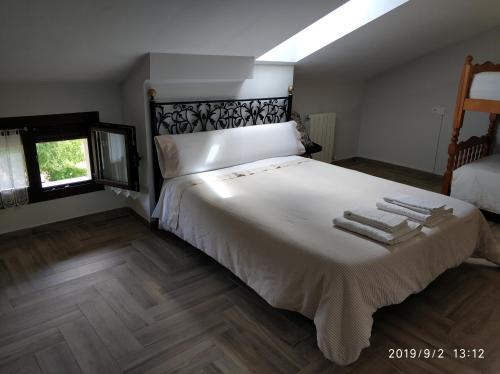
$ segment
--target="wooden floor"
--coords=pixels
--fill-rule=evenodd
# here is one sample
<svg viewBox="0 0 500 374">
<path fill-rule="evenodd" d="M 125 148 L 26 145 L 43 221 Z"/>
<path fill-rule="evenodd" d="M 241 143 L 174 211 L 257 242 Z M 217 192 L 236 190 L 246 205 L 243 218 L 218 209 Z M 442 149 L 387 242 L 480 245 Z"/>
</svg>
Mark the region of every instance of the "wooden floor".
<svg viewBox="0 0 500 374">
<path fill-rule="evenodd" d="M 408 168 L 377 161 L 356 157 L 335 162 L 336 165 L 359 171 L 364 173 L 410 185 L 435 192 L 440 192 L 441 188 L 442 177 L 437 175 Z"/>
<path fill-rule="evenodd" d="M 102 215 L 92 216 L 16 234 L 0 236 L 0 373 L 198 373 L 419 373 L 423 372 L 500 373 L 500 271 L 495 267 L 467 263 L 446 272 L 421 293 L 410 297 L 403 304 L 384 308 L 376 313 L 370 348 L 365 349 L 357 362 L 347 367 L 339 367 L 324 359 L 316 346 L 313 323 L 297 314 L 272 308 L 225 269 L 197 250 L 165 233 L 154 232 L 126 211 L 116 211 Z M 389 348 L 444 348 L 447 358 L 440 360 L 388 359 Z M 451 348 L 485 348 L 487 358 L 483 360 L 455 360 L 450 358 Z M 491 224 L 500 243 L 500 224 Z"/>
</svg>

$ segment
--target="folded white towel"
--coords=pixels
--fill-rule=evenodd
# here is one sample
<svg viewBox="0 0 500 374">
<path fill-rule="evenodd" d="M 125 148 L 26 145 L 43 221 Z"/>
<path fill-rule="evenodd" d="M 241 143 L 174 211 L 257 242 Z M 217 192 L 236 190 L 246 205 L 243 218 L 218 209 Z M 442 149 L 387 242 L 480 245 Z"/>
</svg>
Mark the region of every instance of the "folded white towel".
<svg viewBox="0 0 500 374">
<path fill-rule="evenodd" d="M 347 230 L 367 237 L 385 244 L 392 245 L 400 243 L 409 239 L 417 235 L 421 231 L 422 225 L 415 222 L 410 222 L 408 223 L 410 231 L 402 231 L 394 233 L 390 233 L 358 222 L 341 217 L 338 217 L 333 220 L 334 225 Z"/>
<path fill-rule="evenodd" d="M 444 212 L 440 214 L 428 215 L 430 214 L 424 214 L 404 207 L 396 204 L 389 203 L 382 201 L 376 204 L 377 208 L 381 210 L 396 214 L 405 216 L 410 219 L 429 227 L 435 226 L 448 217 L 452 215 L 453 209 L 448 209 Z"/>
<path fill-rule="evenodd" d="M 343 213 L 345 218 L 355 221 L 392 233 L 408 227 L 408 218 L 404 216 L 386 212 L 384 212 L 375 208 L 359 208 L 355 209 L 347 210 Z"/>
<path fill-rule="evenodd" d="M 420 213 L 428 215 L 432 215 L 447 214 L 452 213 L 452 209 L 446 209 L 446 204 L 441 201 L 434 199 L 427 199 L 420 197 L 413 196 L 402 194 L 397 194 L 395 195 L 382 198 L 386 201 L 386 202 L 402 206 Z"/>
</svg>

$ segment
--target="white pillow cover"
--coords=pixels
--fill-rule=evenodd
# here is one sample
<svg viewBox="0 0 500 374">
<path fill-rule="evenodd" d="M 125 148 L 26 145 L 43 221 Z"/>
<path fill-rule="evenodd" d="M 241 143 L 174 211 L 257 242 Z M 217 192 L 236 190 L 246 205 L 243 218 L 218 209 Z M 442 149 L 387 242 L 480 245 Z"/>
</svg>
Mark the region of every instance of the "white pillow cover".
<svg viewBox="0 0 500 374">
<path fill-rule="evenodd" d="M 223 168 L 268 158 L 303 154 L 305 149 L 300 140 L 300 135 L 297 130 L 295 120 L 283 123 L 258 125 L 245 127 L 175 135 L 161 135 L 155 137 L 155 141 L 160 168 L 164 178 L 170 178 L 195 173 Z"/>
</svg>

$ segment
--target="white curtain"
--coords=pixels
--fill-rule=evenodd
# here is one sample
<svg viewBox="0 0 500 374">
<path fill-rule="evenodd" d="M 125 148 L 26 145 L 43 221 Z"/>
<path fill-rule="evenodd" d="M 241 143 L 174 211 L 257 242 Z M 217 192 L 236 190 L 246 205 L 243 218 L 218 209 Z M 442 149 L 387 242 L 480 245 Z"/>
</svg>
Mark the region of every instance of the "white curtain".
<svg viewBox="0 0 500 374">
<path fill-rule="evenodd" d="M 18 130 L 0 130 L 0 209 L 28 204 L 28 183 L 24 153 L 20 135 Z"/>
</svg>

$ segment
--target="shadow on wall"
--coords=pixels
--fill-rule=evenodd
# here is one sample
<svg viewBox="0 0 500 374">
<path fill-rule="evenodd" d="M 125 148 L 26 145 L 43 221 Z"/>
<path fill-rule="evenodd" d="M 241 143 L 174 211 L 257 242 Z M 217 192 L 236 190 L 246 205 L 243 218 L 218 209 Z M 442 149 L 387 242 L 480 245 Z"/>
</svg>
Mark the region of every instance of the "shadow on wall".
<svg viewBox="0 0 500 374">
<path fill-rule="evenodd" d="M 364 90 L 364 83 L 356 81 L 344 82 L 321 77 L 314 76 L 308 71 L 302 71 L 297 68 L 294 79 L 294 110 L 300 113 L 303 118 L 312 113 L 336 113 L 335 146 L 333 158 L 337 160 L 357 156 L 358 150 L 358 143 L 361 121 L 361 113 L 360 109 Z"/>
</svg>

